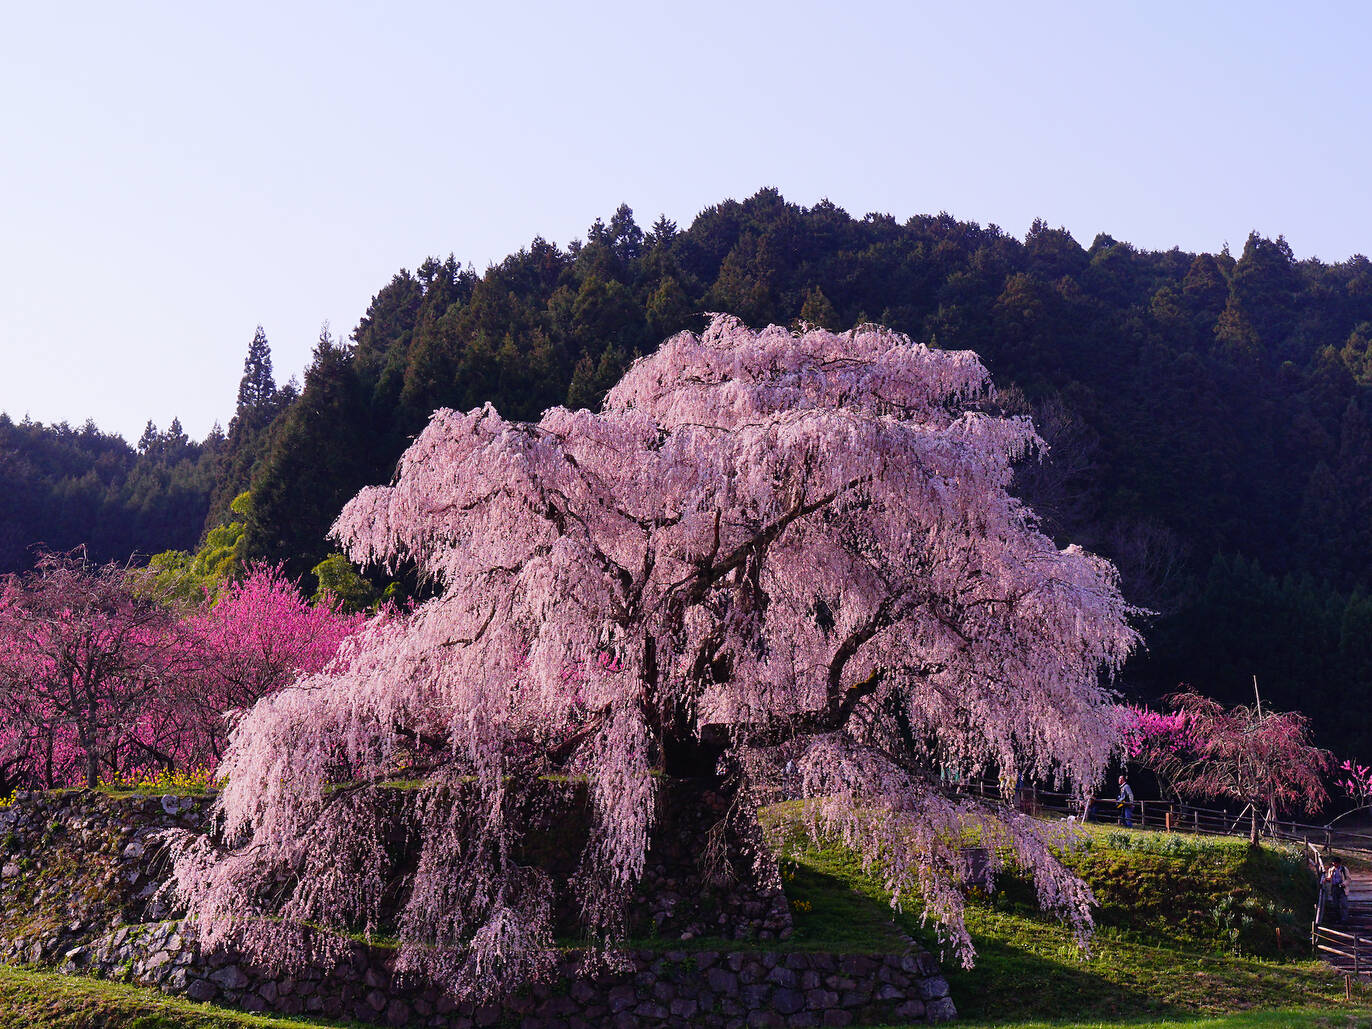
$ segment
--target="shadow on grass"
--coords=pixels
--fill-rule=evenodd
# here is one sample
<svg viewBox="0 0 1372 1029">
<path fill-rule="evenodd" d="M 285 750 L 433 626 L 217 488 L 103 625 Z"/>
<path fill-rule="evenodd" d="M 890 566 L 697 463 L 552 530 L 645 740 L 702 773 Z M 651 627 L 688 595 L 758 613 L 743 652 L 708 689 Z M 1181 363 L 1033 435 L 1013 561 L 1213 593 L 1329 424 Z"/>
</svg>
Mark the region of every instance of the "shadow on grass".
<svg viewBox="0 0 1372 1029">
<path fill-rule="evenodd" d="M 998 940 L 979 939 L 975 968 L 961 969 L 954 960 L 945 958 L 942 965 L 961 1020 L 990 1023 L 1062 1018 L 1062 1012 L 1071 1012 L 1073 1019 L 1106 1021 L 1194 1017 L 1194 1011 L 1167 1002 L 1136 986 L 1120 982 L 1092 969 L 1094 964 L 1073 953 L 1056 958 L 1026 950 Z"/>
<path fill-rule="evenodd" d="M 1006 1023 L 1071 1018 L 1072 1023 L 1117 1023 L 1169 1019 L 1187 1023 L 1208 1017 L 1233 1016 L 1302 1005 L 1337 1007 L 1343 999 L 1343 980 L 1318 962 L 1280 962 L 1134 942 L 1104 928 L 1094 937 L 1090 959 L 1078 955 L 1065 928 L 1044 918 L 983 911 L 969 911 L 969 925 L 979 952 L 975 968 L 964 971 L 945 961 L 945 969 L 961 1015 L 971 1022 Z M 1359 1005 L 1369 999 L 1356 990 Z"/>
<path fill-rule="evenodd" d="M 875 953 L 904 951 L 910 940 L 900 929 L 889 906 L 872 897 L 854 890 L 849 881 L 809 865 L 783 859 L 781 866 L 786 896 L 791 906 L 794 930 L 790 944 L 792 948 Z"/>
</svg>

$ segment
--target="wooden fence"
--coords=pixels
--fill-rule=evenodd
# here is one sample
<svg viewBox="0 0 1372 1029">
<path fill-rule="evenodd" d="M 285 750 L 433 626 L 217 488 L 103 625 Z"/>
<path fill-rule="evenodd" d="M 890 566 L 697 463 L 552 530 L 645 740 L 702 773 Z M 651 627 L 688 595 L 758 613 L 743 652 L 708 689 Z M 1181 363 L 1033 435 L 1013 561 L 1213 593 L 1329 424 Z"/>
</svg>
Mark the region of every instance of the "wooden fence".
<svg viewBox="0 0 1372 1029">
<path fill-rule="evenodd" d="M 1357 975 L 1372 974 L 1372 938 L 1357 932 L 1349 933 L 1316 923 L 1313 930 L 1312 945 L 1328 962 L 1345 971 Z"/>
<path fill-rule="evenodd" d="M 1030 785 L 1011 790 L 1004 796 L 997 782 L 977 781 L 957 785 L 958 792 L 983 798 L 1005 800 L 1027 814 L 1070 816 L 1082 821 L 1123 824 L 1123 809 L 1115 797 L 1093 797 L 1083 805 L 1078 795 L 1042 790 Z M 1133 823 L 1136 827 L 1210 835 L 1247 836 L 1251 833 L 1252 815 L 1250 808 L 1239 811 L 1205 807 L 1167 800 L 1136 800 L 1133 805 Z M 1372 851 L 1372 834 L 1282 820 L 1259 815 L 1259 834 L 1265 838 L 1322 848 L 1326 852 L 1332 849 Z"/>
</svg>

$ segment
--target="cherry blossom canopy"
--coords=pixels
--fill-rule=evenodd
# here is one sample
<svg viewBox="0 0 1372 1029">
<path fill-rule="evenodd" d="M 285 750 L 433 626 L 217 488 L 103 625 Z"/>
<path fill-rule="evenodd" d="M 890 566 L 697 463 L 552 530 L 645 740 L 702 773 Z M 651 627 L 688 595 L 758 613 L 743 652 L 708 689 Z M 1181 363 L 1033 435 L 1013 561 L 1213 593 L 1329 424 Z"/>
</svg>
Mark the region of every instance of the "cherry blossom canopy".
<svg viewBox="0 0 1372 1029">
<path fill-rule="evenodd" d="M 223 766 L 230 779 L 221 800 L 237 855 L 181 862 L 186 894 L 207 925 L 226 934 L 244 923 L 232 897 L 252 866 L 309 868 L 285 915 L 318 920 L 357 914 L 367 861 L 319 863 L 319 833 L 331 823 L 346 850 L 337 768 L 355 785 L 394 776 L 398 761 L 434 785 L 461 776 L 484 819 L 430 813 L 422 863 L 411 885 L 401 956 L 461 992 L 494 978 L 539 975 L 550 954 L 544 885 L 511 863 L 502 813 L 521 779 L 557 768 L 585 771 L 598 823 L 579 876 L 588 926 L 600 932 L 641 872 L 653 815 L 653 768 L 751 789 L 779 747 L 798 764 L 817 832 L 837 832 L 881 865 L 897 897 L 915 894 L 965 955 L 957 832 L 970 820 L 1037 874 L 1042 899 L 1089 923 L 1089 891 L 1059 865 L 1030 820 L 974 807 L 939 790 L 938 769 L 1067 780 L 1089 790 L 1119 742 L 1120 719 L 1104 684 L 1138 641 L 1109 563 L 1074 547 L 1059 550 L 1010 492 L 1014 463 L 1042 446 L 1029 421 L 982 412 L 992 390 L 975 354 L 933 350 L 876 325 L 849 332 L 754 330 L 717 315 L 703 334 L 681 333 L 632 366 L 596 412 L 550 409 L 537 424 L 508 422 L 489 406 L 463 414 L 440 409 L 403 457 L 393 485 L 362 490 L 333 527 L 354 562 L 417 566 L 439 593 L 413 613 L 362 632 L 336 667 L 264 702 L 242 722 Z"/>
</svg>

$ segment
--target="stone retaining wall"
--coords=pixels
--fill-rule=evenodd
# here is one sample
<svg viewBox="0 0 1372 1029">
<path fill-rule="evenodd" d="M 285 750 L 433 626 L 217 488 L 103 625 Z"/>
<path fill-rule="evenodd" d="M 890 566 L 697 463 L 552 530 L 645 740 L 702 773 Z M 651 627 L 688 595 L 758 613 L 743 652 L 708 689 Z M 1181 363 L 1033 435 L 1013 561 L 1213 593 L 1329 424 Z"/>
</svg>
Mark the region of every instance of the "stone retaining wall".
<svg viewBox="0 0 1372 1029">
<path fill-rule="evenodd" d="M 878 1022 L 944 1021 L 955 1012 L 934 958 L 912 945 L 908 953 L 877 955 L 747 950 L 644 950 L 628 953 L 628 970 L 591 978 L 579 973 L 580 956 L 569 952 L 555 980 L 497 1006 L 458 1005 L 429 987 L 397 981 L 389 968 L 390 951 L 353 943 L 342 962 L 284 974 L 230 953 L 202 954 L 155 896 L 168 871 L 158 835 L 168 829 L 203 830 L 205 801 L 176 796 L 112 798 L 85 790 L 52 794 L 20 794 L 0 817 L 0 951 L 9 960 L 122 979 L 174 993 L 257 1011 L 341 1017 L 382 1024 L 445 1027 L 518 1026 L 522 1029 L 684 1026 L 839 1026 Z M 778 883 L 764 882 L 701 906 L 700 886 L 687 862 L 690 843 L 668 837 L 653 843 L 660 860 L 651 864 L 643 904 L 660 939 L 717 937 L 725 920 L 748 927 L 757 947 L 789 934 L 789 911 Z"/>
<path fill-rule="evenodd" d="M 186 939 L 176 921 L 120 930 L 67 953 L 62 970 L 121 978 L 201 1001 L 214 1001 L 245 1009 L 293 1015 L 313 1014 L 389 1024 L 463 1029 L 512 1024 L 524 1029 L 692 1026 L 842 1026 L 880 1022 L 946 1021 L 955 1015 L 947 984 L 930 954 L 915 951 L 904 955 L 835 954 L 814 952 L 631 951 L 628 970 L 592 978 L 578 977 L 579 954 L 568 954 L 555 982 L 534 988 L 499 1005 L 456 1004 L 433 989 L 395 983 L 383 951 L 357 945 L 350 956 L 331 969 L 312 967 L 287 976 L 226 953 L 203 955 Z"/>
</svg>

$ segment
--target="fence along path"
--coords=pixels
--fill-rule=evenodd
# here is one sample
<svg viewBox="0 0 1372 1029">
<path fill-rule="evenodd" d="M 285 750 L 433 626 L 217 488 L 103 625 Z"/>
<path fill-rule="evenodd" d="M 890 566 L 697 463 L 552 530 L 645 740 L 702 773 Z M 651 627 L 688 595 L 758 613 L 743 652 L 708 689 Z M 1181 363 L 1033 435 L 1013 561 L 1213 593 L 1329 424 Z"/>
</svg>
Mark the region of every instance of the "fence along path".
<svg viewBox="0 0 1372 1029">
<path fill-rule="evenodd" d="M 1133 807 L 1134 827 L 1210 835 L 1249 836 L 1252 824 L 1251 809 L 1238 812 L 1162 800 L 1135 800 Z M 1115 796 L 1091 798 L 1084 809 L 1076 794 L 1047 791 L 1030 786 L 1011 790 L 1009 798 L 1003 795 L 998 782 L 976 781 L 957 784 L 953 787 L 957 792 L 989 799 L 1005 799 L 1029 814 L 1071 816 L 1083 822 L 1121 823 L 1121 811 Z M 1321 848 L 1327 852 L 1333 849 L 1364 852 L 1372 858 L 1372 834 L 1337 828 L 1330 825 L 1318 826 L 1259 815 L 1258 820 L 1259 834 L 1265 838 Z"/>
<path fill-rule="evenodd" d="M 1316 921 L 1312 930 L 1312 941 L 1320 956 L 1328 963 L 1344 972 L 1359 975 L 1372 975 L 1372 871 L 1350 871 L 1347 883 L 1347 919 L 1332 925 L 1327 922 L 1333 913 L 1325 911 L 1324 896 L 1317 908 Z"/>
<path fill-rule="evenodd" d="M 1338 924 L 1330 924 L 1335 912 L 1326 910 L 1326 896 L 1322 885 L 1312 924 L 1312 946 L 1325 962 L 1348 974 L 1372 976 L 1372 871 L 1347 871 L 1347 918 Z M 1136 801 L 1133 810 L 1135 827 L 1211 835 L 1250 836 L 1253 819 L 1251 809 L 1235 812 L 1159 800 Z M 1303 845 L 1309 862 L 1323 884 L 1326 868 L 1324 858 L 1332 850 L 1353 851 L 1372 861 L 1372 835 L 1326 826 L 1309 825 L 1270 818 L 1259 818 L 1259 834 L 1265 838 Z M 1084 822 L 1121 823 L 1122 813 L 1115 797 L 1092 798 L 1084 807 L 1074 795 L 1039 790 L 1033 786 L 1012 790 L 1013 802 L 1025 814 L 1071 816 Z M 958 792 L 995 800 L 1003 797 L 998 783 L 981 781 L 956 785 Z"/>
</svg>

